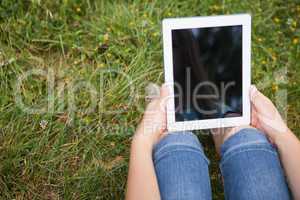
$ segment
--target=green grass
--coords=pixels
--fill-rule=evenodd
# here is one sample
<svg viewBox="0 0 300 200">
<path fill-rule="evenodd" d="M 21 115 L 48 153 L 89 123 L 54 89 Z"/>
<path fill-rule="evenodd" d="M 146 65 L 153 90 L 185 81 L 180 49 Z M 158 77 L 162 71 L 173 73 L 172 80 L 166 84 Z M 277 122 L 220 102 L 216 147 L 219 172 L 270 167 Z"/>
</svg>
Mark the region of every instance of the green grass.
<svg viewBox="0 0 300 200">
<path fill-rule="evenodd" d="M 143 112 L 144 102 L 143 95 L 145 86 L 150 82 L 163 83 L 163 70 L 161 30 L 161 20 L 166 17 L 189 16 L 198 16 L 239 13 L 251 13 L 253 17 L 252 46 L 252 81 L 259 84 L 265 94 L 275 101 L 277 92 L 286 90 L 288 95 L 287 106 L 283 105 L 283 111 L 287 111 L 287 120 L 291 129 L 300 137 L 300 79 L 300 5 L 299 1 L 285 0 L 246 1 L 234 0 L 188 0 L 184 1 L 164 0 L 142 0 L 120 1 L 98 0 L 46 0 L 1 0 L 0 5 L 0 199 L 123 199 L 127 173 L 130 139 Z M 31 69 L 40 69 L 53 74 L 54 92 L 50 99 L 54 101 L 54 105 L 49 107 L 49 112 L 40 114 L 30 114 L 23 112 L 16 102 L 15 97 L 17 78 Z M 47 107 L 47 88 L 50 84 L 45 76 L 35 75 L 25 80 L 21 86 L 20 94 L 24 103 L 36 107 Z M 217 165 L 217 157 L 210 137 L 201 137 L 206 151 L 212 161 L 211 172 L 214 199 L 223 199 L 223 192 Z M 72 93 L 70 88 L 81 82 L 89 82 L 98 93 L 91 98 L 84 86 L 73 92 L 74 96 L 73 101 L 78 109 L 71 108 Z M 279 83 L 273 72 L 287 68 L 286 81 Z M 119 73 L 102 73 L 111 69 L 127 74 L 136 90 L 132 95 L 128 80 Z M 90 106 L 96 101 L 94 112 L 86 113 L 78 110 Z M 107 110 L 124 111 L 118 114 L 106 114 Z"/>
</svg>

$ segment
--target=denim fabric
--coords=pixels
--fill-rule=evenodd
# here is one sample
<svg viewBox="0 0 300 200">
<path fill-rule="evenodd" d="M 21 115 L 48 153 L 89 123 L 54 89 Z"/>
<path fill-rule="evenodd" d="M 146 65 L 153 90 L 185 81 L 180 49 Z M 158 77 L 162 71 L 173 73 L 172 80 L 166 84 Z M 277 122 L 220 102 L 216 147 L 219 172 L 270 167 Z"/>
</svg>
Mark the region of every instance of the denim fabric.
<svg viewBox="0 0 300 200">
<path fill-rule="evenodd" d="M 169 134 L 156 145 L 153 155 L 154 159 L 154 163 L 159 185 L 162 200 L 186 200 L 207 199 L 211 199 L 211 190 L 208 167 L 209 162 L 203 152 L 202 147 L 196 136 L 189 132 L 185 132 L 183 133 L 173 133 Z"/>
<path fill-rule="evenodd" d="M 225 141 L 221 148 L 221 153 L 222 159 L 220 165 L 220 167 L 224 181 L 225 197 L 227 199 L 242 200 L 285 200 L 290 199 L 289 192 L 282 167 L 276 150 L 268 141 L 264 134 L 255 129 L 243 129 Z"/>
<path fill-rule="evenodd" d="M 221 148 L 221 158 L 220 166 L 224 181 L 225 199 L 236 200 L 283 200 L 290 199 L 288 188 L 278 156 L 276 149 L 271 145 L 263 134 L 255 129 L 243 129 L 225 141 Z M 153 152 L 153 158 L 160 191 L 162 200 L 198 200 L 203 199 L 208 200 L 212 198 L 208 167 L 209 163 L 197 138 L 193 133 L 189 132 L 170 133 L 156 145 Z"/>
</svg>

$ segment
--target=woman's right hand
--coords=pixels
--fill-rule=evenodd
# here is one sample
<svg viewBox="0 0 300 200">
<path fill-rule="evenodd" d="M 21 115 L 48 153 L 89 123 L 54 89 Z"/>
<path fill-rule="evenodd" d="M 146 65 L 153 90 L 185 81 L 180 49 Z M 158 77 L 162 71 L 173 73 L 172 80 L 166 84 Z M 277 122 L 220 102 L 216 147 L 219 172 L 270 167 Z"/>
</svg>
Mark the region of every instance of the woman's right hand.
<svg viewBox="0 0 300 200">
<path fill-rule="evenodd" d="M 265 96 L 260 92 L 259 92 L 255 86 L 251 86 L 250 90 L 251 108 L 251 125 L 258 129 L 262 131 L 267 135 L 271 142 L 276 144 L 276 142 L 281 135 L 290 131 L 289 129 L 283 120 L 278 111 L 274 105 L 270 100 L 270 99 Z"/>
</svg>

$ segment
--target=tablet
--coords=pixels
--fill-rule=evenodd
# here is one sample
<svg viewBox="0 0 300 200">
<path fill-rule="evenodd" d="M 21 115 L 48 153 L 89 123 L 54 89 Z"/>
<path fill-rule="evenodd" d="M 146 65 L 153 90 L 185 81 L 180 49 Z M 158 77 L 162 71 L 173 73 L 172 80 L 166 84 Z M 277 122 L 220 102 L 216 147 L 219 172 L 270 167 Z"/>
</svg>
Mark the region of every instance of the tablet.
<svg viewBox="0 0 300 200">
<path fill-rule="evenodd" d="M 232 15 L 201 17 L 177 18 L 169 18 L 163 20 L 163 38 L 165 83 L 170 87 L 170 95 L 167 102 L 167 123 L 168 131 L 179 131 L 217 128 L 244 125 L 250 124 L 250 104 L 249 93 L 250 85 L 251 27 L 251 16 L 248 14 L 239 14 L 237 15 Z"/>
</svg>

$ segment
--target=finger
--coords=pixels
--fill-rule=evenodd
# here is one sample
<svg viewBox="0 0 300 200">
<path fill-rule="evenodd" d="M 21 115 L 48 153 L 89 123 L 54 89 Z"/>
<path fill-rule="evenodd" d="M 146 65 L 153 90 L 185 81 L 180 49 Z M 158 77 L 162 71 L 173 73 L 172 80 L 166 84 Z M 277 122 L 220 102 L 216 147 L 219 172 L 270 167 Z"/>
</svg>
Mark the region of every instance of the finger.
<svg viewBox="0 0 300 200">
<path fill-rule="evenodd" d="M 261 126 L 259 119 L 259 113 L 254 106 L 252 106 L 251 113 L 251 125 L 258 129 L 262 131 L 264 131 L 262 127 Z"/>
<path fill-rule="evenodd" d="M 162 132 L 165 132 L 167 129 L 167 124 L 166 120 L 162 120 L 161 128 Z"/>
<path fill-rule="evenodd" d="M 160 89 L 158 85 L 153 83 L 149 83 L 146 87 L 145 90 L 146 96 L 145 98 L 147 102 L 148 100 L 148 102 L 154 99 L 158 99 L 160 96 Z"/>
<path fill-rule="evenodd" d="M 167 85 L 165 84 L 163 84 L 160 89 L 160 97 L 163 98 L 168 96 L 169 94 L 169 89 Z"/>
<path fill-rule="evenodd" d="M 288 127 L 282 124 L 283 123 L 278 123 L 278 121 L 271 118 L 265 116 L 258 113 L 257 117 L 259 118 L 260 123 L 269 128 L 275 131 L 271 131 L 273 132 L 268 134 L 271 134 L 282 133 L 286 132 L 288 128 L 286 128 Z"/>
<path fill-rule="evenodd" d="M 258 95 L 259 94 L 257 89 L 255 85 L 251 85 L 250 88 L 249 94 L 250 96 L 250 100 L 252 104 L 253 102 L 254 106 L 256 101 L 257 101 Z"/>
<path fill-rule="evenodd" d="M 160 92 L 160 107 L 163 109 L 165 109 L 167 102 L 170 96 L 168 95 L 170 94 L 169 91 L 169 87 L 165 84 L 164 83 L 161 87 Z"/>
<path fill-rule="evenodd" d="M 251 111 L 251 124 L 254 125 L 255 125 L 256 119 L 256 111 L 254 107 L 252 105 L 251 108 L 252 106 Z"/>
<path fill-rule="evenodd" d="M 167 108 L 166 107 L 169 96 L 170 92 L 169 94 L 169 89 L 167 85 L 165 84 L 164 83 L 161 87 L 160 92 L 160 106 L 159 104 L 162 114 L 163 114 L 162 121 L 162 127 L 164 128 L 163 132 L 166 132 L 167 128 L 167 111 L 166 113 Z"/>
<path fill-rule="evenodd" d="M 251 125 L 252 125 L 256 127 L 258 123 L 257 112 L 254 106 L 252 106 L 251 113 Z"/>
<path fill-rule="evenodd" d="M 259 91 L 258 90 L 255 85 L 251 85 L 250 90 L 250 99 L 253 106 L 258 110 L 264 109 L 264 107 L 270 100 L 264 95 Z"/>
</svg>

